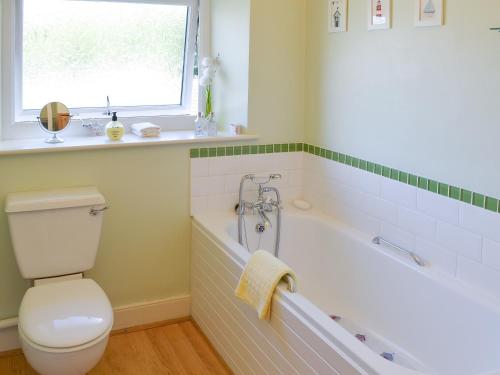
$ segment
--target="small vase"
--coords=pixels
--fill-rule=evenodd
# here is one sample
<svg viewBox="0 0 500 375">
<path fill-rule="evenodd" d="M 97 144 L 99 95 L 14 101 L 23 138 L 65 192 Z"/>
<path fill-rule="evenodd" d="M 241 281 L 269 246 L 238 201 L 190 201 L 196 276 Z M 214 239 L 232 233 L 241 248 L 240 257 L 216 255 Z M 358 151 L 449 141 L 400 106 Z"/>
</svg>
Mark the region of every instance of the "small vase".
<svg viewBox="0 0 500 375">
<path fill-rule="evenodd" d="M 213 118 L 213 116 L 211 119 L 207 120 L 207 135 L 210 137 L 216 137 L 218 129 L 217 128 L 217 124 Z"/>
</svg>

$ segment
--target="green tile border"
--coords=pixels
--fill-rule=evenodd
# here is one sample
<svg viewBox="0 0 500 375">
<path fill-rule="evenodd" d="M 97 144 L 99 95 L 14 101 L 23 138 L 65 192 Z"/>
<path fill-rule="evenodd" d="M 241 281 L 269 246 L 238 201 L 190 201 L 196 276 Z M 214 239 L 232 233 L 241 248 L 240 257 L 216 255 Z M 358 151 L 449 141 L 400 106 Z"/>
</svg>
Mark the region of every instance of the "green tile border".
<svg viewBox="0 0 500 375">
<path fill-rule="evenodd" d="M 327 150 L 311 146 L 311 148 L 303 143 L 288 143 L 284 144 L 251 145 L 244 145 L 209 148 L 196 148 L 190 150 L 190 158 L 207 158 L 223 156 L 228 156 L 251 155 L 276 153 L 301 152 L 306 151 L 323 157 L 327 157 Z M 332 151 L 328 151 L 328 155 L 332 155 Z"/>
<path fill-rule="evenodd" d="M 220 156 L 231 156 L 263 154 L 297 152 L 304 152 L 339 163 L 347 165 L 362 170 L 424 190 L 458 201 L 478 207 L 493 212 L 500 213 L 500 199 L 488 196 L 441 182 L 402 171 L 386 166 L 335 151 L 304 143 L 289 143 L 277 144 L 257 145 L 245 145 L 210 148 L 197 148 L 189 150 L 191 159 L 202 158 L 208 158 Z"/>
</svg>

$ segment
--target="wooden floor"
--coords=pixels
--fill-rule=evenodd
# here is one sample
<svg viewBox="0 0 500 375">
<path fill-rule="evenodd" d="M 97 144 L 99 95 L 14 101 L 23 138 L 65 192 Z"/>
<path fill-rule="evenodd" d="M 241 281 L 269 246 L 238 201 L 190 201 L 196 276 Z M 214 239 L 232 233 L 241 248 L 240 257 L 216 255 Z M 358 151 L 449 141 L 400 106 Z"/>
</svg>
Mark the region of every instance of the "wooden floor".
<svg viewBox="0 0 500 375">
<path fill-rule="evenodd" d="M 184 322 L 131 332 L 115 334 L 111 336 L 105 355 L 98 365 L 88 375 L 107 375 L 111 374 L 130 375 L 146 374 L 197 375 L 207 375 L 214 374 L 230 375 L 230 371 L 195 324 L 191 321 Z M 29 365 L 21 353 L 17 352 L 4 356 L 0 356 L 0 375 L 34 375 L 38 374 Z"/>
</svg>

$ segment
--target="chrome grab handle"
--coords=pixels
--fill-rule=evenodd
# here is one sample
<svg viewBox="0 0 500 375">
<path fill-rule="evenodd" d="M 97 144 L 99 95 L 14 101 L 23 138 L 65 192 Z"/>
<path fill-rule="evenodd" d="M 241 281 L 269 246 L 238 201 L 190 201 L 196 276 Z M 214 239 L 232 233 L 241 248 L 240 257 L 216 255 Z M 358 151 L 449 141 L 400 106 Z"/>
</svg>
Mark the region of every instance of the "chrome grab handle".
<svg viewBox="0 0 500 375">
<path fill-rule="evenodd" d="M 89 214 L 92 216 L 97 216 L 98 214 L 103 212 L 109 209 L 111 207 L 106 206 L 100 209 L 98 209 L 94 208 L 90 209 Z"/>
<path fill-rule="evenodd" d="M 287 284 L 287 288 L 289 292 L 294 293 L 298 292 L 297 291 L 297 287 L 294 278 L 289 275 L 285 275 L 284 278 Z"/>
<path fill-rule="evenodd" d="M 414 262 L 421 267 L 425 267 L 426 265 L 425 263 L 418 255 L 411 251 L 404 249 L 403 248 L 388 241 L 379 236 L 375 237 L 372 241 L 374 244 L 381 245 L 383 244 L 411 257 Z"/>
</svg>

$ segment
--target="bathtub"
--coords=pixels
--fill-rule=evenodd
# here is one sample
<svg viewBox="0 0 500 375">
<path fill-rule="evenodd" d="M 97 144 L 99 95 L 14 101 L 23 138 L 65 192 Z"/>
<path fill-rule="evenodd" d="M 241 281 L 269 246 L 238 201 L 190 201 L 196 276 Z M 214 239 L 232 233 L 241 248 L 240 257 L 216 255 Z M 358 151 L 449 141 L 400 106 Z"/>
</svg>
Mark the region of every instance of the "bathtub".
<svg viewBox="0 0 500 375">
<path fill-rule="evenodd" d="M 284 211 L 280 258 L 296 271 L 298 282 L 298 293 L 289 293 L 282 284 L 274 296 L 270 323 L 258 321 L 255 312 L 235 298 L 233 292 L 250 253 L 237 242 L 237 219 L 234 213 L 214 213 L 200 214 L 193 218 L 192 265 L 192 313 L 195 320 L 236 374 L 370 374 L 393 375 L 428 374 L 459 375 L 500 374 L 500 302 L 492 297 L 439 273 L 431 267 L 419 267 L 406 257 L 382 246 L 372 244 L 371 239 L 332 218 L 311 210 L 306 212 L 287 207 Z M 247 218 L 248 245 L 252 249 L 259 245 L 253 226 L 256 219 Z M 272 251 L 272 239 L 265 237 L 259 247 Z M 394 354 L 394 362 L 381 357 L 384 352 Z"/>
</svg>

